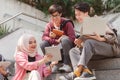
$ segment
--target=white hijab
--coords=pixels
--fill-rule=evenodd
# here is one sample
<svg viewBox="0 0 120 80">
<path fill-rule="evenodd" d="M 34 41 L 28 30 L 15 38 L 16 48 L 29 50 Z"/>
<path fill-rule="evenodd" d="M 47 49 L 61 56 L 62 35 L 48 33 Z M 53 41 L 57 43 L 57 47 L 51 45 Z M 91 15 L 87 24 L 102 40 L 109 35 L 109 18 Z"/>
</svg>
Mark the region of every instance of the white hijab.
<svg viewBox="0 0 120 80">
<path fill-rule="evenodd" d="M 22 52 L 26 53 L 31 57 L 35 57 L 37 50 L 37 49 L 33 52 L 29 51 L 29 42 L 30 38 L 33 38 L 31 37 L 36 38 L 31 34 L 24 34 L 19 38 L 18 43 L 16 49 L 16 51 L 14 57 L 18 52 Z"/>
</svg>

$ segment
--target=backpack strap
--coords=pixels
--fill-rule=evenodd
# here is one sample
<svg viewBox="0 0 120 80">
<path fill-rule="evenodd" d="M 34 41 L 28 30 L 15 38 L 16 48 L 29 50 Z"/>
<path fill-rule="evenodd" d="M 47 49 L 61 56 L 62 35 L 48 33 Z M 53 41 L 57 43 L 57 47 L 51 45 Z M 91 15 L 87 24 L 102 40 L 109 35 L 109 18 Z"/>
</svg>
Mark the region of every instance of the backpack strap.
<svg viewBox="0 0 120 80">
<path fill-rule="evenodd" d="M 116 29 L 112 29 L 116 36 L 119 36 L 117 34 L 117 30 Z"/>
<path fill-rule="evenodd" d="M 68 22 L 71 22 L 74 28 L 74 24 L 73 21 L 68 19 L 69 20 L 64 20 L 60 26 L 60 30 L 62 30 Z"/>
<path fill-rule="evenodd" d="M 118 35 L 117 34 L 117 29 L 113 28 L 113 26 L 109 23 L 107 23 L 108 27 L 113 31 L 117 38 Z"/>
</svg>

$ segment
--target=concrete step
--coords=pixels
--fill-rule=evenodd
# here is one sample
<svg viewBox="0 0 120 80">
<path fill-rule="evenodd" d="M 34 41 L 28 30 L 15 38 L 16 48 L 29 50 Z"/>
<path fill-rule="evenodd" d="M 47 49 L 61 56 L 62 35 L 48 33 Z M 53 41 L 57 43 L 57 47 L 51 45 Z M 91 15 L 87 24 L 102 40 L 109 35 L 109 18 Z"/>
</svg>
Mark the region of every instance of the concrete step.
<svg viewBox="0 0 120 80">
<path fill-rule="evenodd" d="M 99 71 L 95 71 L 96 76 L 96 80 L 120 80 L 120 70 L 103 70 Z"/>
<path fill-rule="evenodd" d="M 53 73 L 53 74 L 43 80 L 59 80 L 59 77 L 65 75 L 69 73 Z"/>
<path fill-rule="evenodd" d="M 107 59 L 97 60 L 91 61 L 89 62 L 88 67 L 92 69 L 99 70 L 109 70 L 116 69 L 120 69 L 120 58 L 109 58 Z"/>
<path fill-rule="evenodd" d="M 98 70 L 100 71 L 95 71 L 96 80 L 120 80 L 120 70 Z M 59 77 L 62 75 L 68 74 L 66 73 L 55 73 L 57 74 L 53 74 L 44 80 L 59 80 Z"/>
</svg>

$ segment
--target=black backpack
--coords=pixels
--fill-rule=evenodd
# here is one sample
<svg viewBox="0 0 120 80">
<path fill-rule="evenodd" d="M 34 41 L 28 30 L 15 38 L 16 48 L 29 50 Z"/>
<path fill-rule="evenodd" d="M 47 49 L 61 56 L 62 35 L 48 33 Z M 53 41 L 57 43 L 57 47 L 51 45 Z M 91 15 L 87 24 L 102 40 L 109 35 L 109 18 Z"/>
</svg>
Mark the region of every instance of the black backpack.
<svg viewBox="0 0 120 80">
<path fill-rule="evenodd" d="M 64 20 L 60 26 L 60 30 L 62 30 L 68 22 L 71 22 L 73 26 L 74 27 L 75 27 L 73 21 L 69 19 L 68 20 Z M 79 38 L 81 36 L 79 34 L 75 34 L 76 38 Z"/>
<path fill-rule="evenodd" d="M 73 21 L 68 19 L 69 20 L 64 20 L 60 26 L 60 30 L 62 30 L 68 22 L 71 22 L 74 28 L 74 24 Z"/>
<path fill-rule="evenodd" d="M 116 36 L 119 36 L 117 34 L 117 30 L 116 29 L 112 29 Z"/>
</svg>

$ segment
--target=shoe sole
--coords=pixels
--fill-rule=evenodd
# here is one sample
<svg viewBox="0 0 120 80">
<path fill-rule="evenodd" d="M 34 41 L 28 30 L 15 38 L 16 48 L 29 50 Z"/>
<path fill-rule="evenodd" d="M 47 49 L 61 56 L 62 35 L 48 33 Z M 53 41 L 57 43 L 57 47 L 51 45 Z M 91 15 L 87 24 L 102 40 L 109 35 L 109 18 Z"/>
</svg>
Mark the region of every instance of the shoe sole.
<svg viewBox="0 0 120 80">
<path fill-rule="evenodd" d="M 86 78 L 80 78 L 78 77 L 73 80 L 96 80 L 96 77 L 92 77 Z"/>
</svg>

